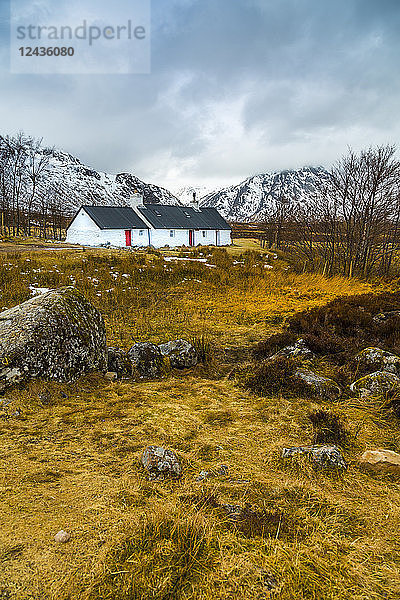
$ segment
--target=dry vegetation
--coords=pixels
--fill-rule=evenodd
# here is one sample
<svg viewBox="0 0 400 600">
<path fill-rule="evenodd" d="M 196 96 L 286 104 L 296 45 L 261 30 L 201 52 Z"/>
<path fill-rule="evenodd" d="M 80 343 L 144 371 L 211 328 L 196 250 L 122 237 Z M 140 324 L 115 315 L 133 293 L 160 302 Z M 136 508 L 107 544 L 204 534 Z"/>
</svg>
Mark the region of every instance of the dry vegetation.
<svg viewBox="0 0 400 600">
<path fill-rule="evenodd" d="M 400 451 L 400 430 L 397 418 L 382 411 L 380 400 L 361 401 L 350 398 L 333 404 L 306 398 L 259 397 L 239 387 L 228 375 L 239 356 L 267 335 L 280 332 L 284 320 L 300 310 L 324 304 L 338 296 L 370 291 L 370 285 L 351 279 L 293 274 L 284 259 L 235 247 L 229 252 L 195 248 L 189 257 L 208 261 L 164 261 L 162 254 L 70 250 L 4 255 L 0 269 L 2 306 L 9 307 L 31 297 L 30 286 L 53 287 L 74 283 L 102 311 L 106 320 L 109 343 L 127 348 L 136 340 L 164 341 L 181 335 L 194 339 L 212 360 L 184 373 L 175 373 L 159 381 L 109 383 L 100 375 L 90 375 L 71 385 L 34 381 L 22 389 L 9 391 L 5 397 L 12 402 L 0 412 L 1 451 L 0 516 L 0 599 L 115 600 L 233 600 L 278 598 L 282 600 L 356 600 L 400 598 L 400 547 L 397 534 L 400 521 L 400 489 L 395 478 L 366 475 L 355 467 L 356 456 L 367 447 L 384 447 Z M 307 462 L 293 467 L 279 460 L 281 447 L 333 439 L 341 443 L 351 468 L 342 476 L 312 470 Z M 148 482 L 139 466 L 140 453 L 147 444 L 165 445 L 177 452 L 185 470 L 181 481 Z M 215 470 L 221 464 L 229 465 L 227 474 L 196 483 L 200 469 Z M 245 510 L 242 521 L 231 521 L 221 507 L 224 503 L 242 506 Z M 73 534 L 69 544 L 55 545 L 54 534 L 62 528 Z"/>
</svg>

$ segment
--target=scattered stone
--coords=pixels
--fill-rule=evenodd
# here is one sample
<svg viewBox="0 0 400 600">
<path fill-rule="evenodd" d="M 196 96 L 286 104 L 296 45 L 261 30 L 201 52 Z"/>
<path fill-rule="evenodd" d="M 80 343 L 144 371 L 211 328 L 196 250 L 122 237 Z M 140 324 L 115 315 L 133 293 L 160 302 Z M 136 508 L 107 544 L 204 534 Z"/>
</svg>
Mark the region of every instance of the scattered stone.
<svg viewBox="0 0 400 600">
<path fill-rule="evenodd" d="M 368 450 L 363 453 L 359 460 L 359 465 L 366 470 L 377 473 L 387 473 L 400 474 L 400 454 L 390 450 L 381 449 L 383 450 Z"/>
<path fill-rule="evenodd" d="M 271 572 L 265 571 L 261 571 L 260 574 L 260 578 L 267 591 L 272 592 L 277 592 L 279 587 L 280 587 L 279 583 L 277 579 Z"/>
<path fill-rule="evenodd" d="M 395 374 L 383 371 L 377 371 L 361 378 L 351 384 L 349 389 L 353 392 L 359 393 L 361 396 L 378 395 L 383 395 L 392 391 L 400 385 L 400 378 Z"/>
<path fill-rule="evenodd" d="M 55 542 L 60 543 L 66 543 L 70 541 L 71 537 L 71 535 L 67 532 L 63 530 L 60 530 L 54 537 Z"/>
<path fill-rule="evenodd" d="M 113 372 L 117 373 L 117 378 L 126 377 L 130 376 L 132 373 L 132 367 L 131 362 L 126 352 L 119 348 L 109 347 L 107 349 L 107 361 L 108 365 L 107 368 L 109 372 Z"/>
<path fill-rule="evenodd" d="M 164 344 L 160 344 L 159 348 L 163 356 L 169 357 L 171 367 L 179 369 L 194 367 L 198 362 L 197 352 L 193 345 L 183 339 L 178 339 L 173 341 L 170 341 Z"/>
<path fill-rule="evenodd" d="M 15 307 L 0 313 L 0 390 L 35 377 L 64 381 L 74 380 L 84 373 L 97 370 L 106 371 L 106 341 L 104 321 L 100 313 L 82 294 L 72 287 L 65 287 L 41 294 Z"/>
<path fill-rule="evenodd" d="M 400 357 L 390 352 L 374 347 L 370 347 L 363 350 L 355 356 L 355 361 L 375 372 L 379 371 L 390 372 L 400 377 Z"/>
<path fill-rule="evenodd" d="M 315 357 L 314 353 L 309 349 L 304 339 L 300 338 L 292 345 L 287 346 L 278 351 L 277 353 L 270 357 L 272 359 L 282 357 L 290 358 L 294 358 L 311 359 Z"/>
<path fill-rule="evenodd" d="M 163 366 L 163 358 L 160 350 L 158 346 L 149 342 L 144 342 L 140 343 L 137 343 L 132 346 L 128 352 L 128 356 L 130 360 L 133 370 L 137 371 L 140 377 L 145 378 L 154 378 L 158 377 L 162 374 Z"/>
<path fill-rule="evenodd" d="M 297 447 L 283 448 L 282 453 L 282 458 L 290 458 L 296 455 L 308 455 L 310 459 L 314 464 L 315 467 L 320 468 L 328 468 L 345 469 L 347 468 L 347 464 L 342 455 L 338 447 L 334 446 L 306 446 L 304 447 Z"/>
<path fill-rule="evenodd" d="M 373 321 L 377 323 L 383 323 L 393 318 L 400 318 L 400 312 L 399 310 L 396 310 L 392 311 L 382 312 L 377 314 L 373 317 Z"/>
<path fill-rule="evenodd" d="M 4 398 L 0 398 L 0 418 L 9 419 L 14 417 L 18 417 L 21 415 L 21 411 L 17 408 L 15 408 L 15 401 L 10 399 Z"/>
<path fill-rule="evenodd" d="M 327 399 L 331 401 L 338 399 L 341 395 L 341 390 L 338 384 L 334 380 L 319 375 L 307 369 L 300 368 L 296 370 L 295 376 L 299 379 L 309 388 L 313 395 L 323 399 Z"/>
<path fill-rule="evenodd" d="M 228 471 L 228 466 L 226 465 L 221 465 L 218 469 L 210 471 L 202 470 L 197 477 L 196 480 L 198 482 L 204 481 L 206 479 L 215 477 L 219 476 L 223 476 L 227 475 Z"/>
<path fill-rule="evenodd" d="M 181 477 L 182 470 L 178 459 L 175 453 L 171 450 L 155 446 L 149 446 L 144 451 L 141 458 L 141 462 L 143 466 L 149 474 L 149 479 L 162 480 L 167 477 Z"/>
<path fill-rule="evenodd" d="M 243 479 L 239 479 L 233 480 L 235 479 L 231 479 L 230 478 L 229 483 L 234 485 L 249 484 L 250 482 L 250 480 Z"/>
<path fill-rule="evenodd" d="M 112 382 L 116 381 L 117 379 L 117 373 L 115 372 L 108 372 L 105 374 L 105 378 Z"/>
<path fill-rule="evenodd" d="M 253 512 L 249 507 L 244 508 L 239 505 L 226 504 L 222 504 L 221 506 L 231 521 L 239 521 L 245 518 L 248 511 Z"/>
</svg>

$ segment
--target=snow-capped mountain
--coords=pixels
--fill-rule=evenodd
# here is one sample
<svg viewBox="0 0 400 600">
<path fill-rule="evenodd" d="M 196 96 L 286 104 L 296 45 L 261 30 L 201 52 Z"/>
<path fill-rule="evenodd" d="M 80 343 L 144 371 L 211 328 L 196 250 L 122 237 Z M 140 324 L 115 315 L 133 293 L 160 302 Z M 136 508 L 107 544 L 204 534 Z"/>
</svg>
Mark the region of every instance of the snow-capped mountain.
<svg viewBox="0 0 400 600">
<path fill-rule="evenodd" d="M 317 191 L 317 184 L 328 177 L 328 172 L 322 167 L 306 167 L 296 170 L 288 170 L 255 175 L 236 185 L 230 186 L 206 195 L 200 202 L 202 207 L 214 207 L 227 219 L 233 221 L 259 221 L 263 220 L 273 213 L 277 203 L 284 201 L 295 204 L 307 202 L 311 195 Z"/>
<path fill-rule="evenodd" d="M 127 173 L 110 174 L 97 171 L 85 165 L 77 158 L 69 154 L 57 151 L 47 150 L 50 154 L 49 168 L 46 176 L 47 186 L 57 185 L 61 187 L 66 203 L 70 204 L 71 208 L 76 208 L 83 204 L 110 204 L 123 205 L 133 192 L 137 191 L 143 194 L 145 203 L 180 204 L 178 200 L 172 193 L 165 189 L 142 181 L 133 174 Z"/>
<path fill-rule="evenodd" d="M 83 204 L 110 205 L 124 205 L 134 191 L 142 193 L 145 203 L 179 204 L 179 200 L 169 191 L 159 186 L 143 182 L 133 174 L 125 173 L 111 174 L 97 171 L 84 164 L 77 158 L 70 154 L 52 149 L 43 149 L 38 152 L 36 160 L 39 160 L 41 155 L 45 155 L 49 162 L 40 179 L 40 189 L 48 195 L 54 193 L 62 199 L 63 207 L 66 213 L 71 212 Z"/>
<path fill-rule="evenodd" d="M 70 154 L 54 149 L 36 149 L 35 161 L 45 157 L 46 166 L 37 183 L 37 203 L 42 197 L 58 199 L 65 213 L 71 213 L 83 204 L 93 204 L 104 205 L 109 204 L 124 205 L 135 190 L 143 195 L 144 203 L 180 204 L 187 205 L 193 202 L 194 192 L 201 207 L 214 207 L 227 219 L 233 221 L 258 221 L 263 220 L 272 214 L 277 206 L 284 201 L 286 205 L 304 203 L 316 192 L 317 184 L 328 177 L 328 172 L 322 167 L 306 167 L 296 170 L 289 170 L 255 175 L 238 184 L 218 190 L 212 190 L 204 186 L 186 186 L 179 189 L 174 193 L 162 187 L 144 182 L 131 173 L 111 174 L 94 170 Z M 32 186 L 28 171 L 25 183 L 27 193 L 20 195 L 20 207 L 25 206 L 24 198 L 30 201 Z M 26 161 L 32 160 L 32 141 L 26 140 Z M 9 185 L 12 189 L 12 179 Z"/>
<path fill-rule="evenodd" d="M 193 202 L 193 194 L 196 193 L 196 200 L 200 201 L 206 196 L 211 194 L 217 190 L 204 186 L 184 186 L 175 190 L 174 189 L 174 194 L 179 200 L 182 204 L 187 205 Z"/>
</svg>

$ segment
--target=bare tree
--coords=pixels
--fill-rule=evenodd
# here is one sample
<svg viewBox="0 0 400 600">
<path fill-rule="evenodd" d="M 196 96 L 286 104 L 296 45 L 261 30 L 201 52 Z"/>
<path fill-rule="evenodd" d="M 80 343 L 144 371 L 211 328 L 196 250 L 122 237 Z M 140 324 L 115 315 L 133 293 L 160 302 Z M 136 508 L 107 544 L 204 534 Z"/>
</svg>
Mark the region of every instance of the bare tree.
<svg viewBox="0 0 400 600">
<path fill-rule="evenodd" d="M 340 273 L 347 276 L 357 275 L 366 277 L 377 271 L 386 275 L 391 267 L 399 235 L 400 177 L 400 163 L 395 156 L 395 147 L 390 145 L 366 149 L 358 154 L 351 150 L 334 165 L 326 182 L 322 182 L 306 210 L 297 214 L 297 224 L 303 235 L 296 246 L 300 254 L 327 274 Z"/>
<path fill-rule="evenodd" d="M 48 152 L 44 153 L 42 150 L 42 139 L 38 140 L 32 140 L 30 144 L 27 147 L 26 175 L 29 183 L 29 188 L 27 191 L 27 196 L 25 206 L 27 221 L 27 235 L 31 235 L 31 225 L 32 211 L 36 202 L 40 184 L 41 184 L 48 169 L 50 157 Z"/>
</svg>

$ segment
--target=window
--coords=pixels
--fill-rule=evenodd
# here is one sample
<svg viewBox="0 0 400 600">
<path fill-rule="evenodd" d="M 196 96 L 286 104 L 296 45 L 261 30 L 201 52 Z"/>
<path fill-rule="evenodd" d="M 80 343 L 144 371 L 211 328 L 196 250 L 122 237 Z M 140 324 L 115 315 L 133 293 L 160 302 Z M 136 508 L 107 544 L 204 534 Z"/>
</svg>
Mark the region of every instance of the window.
<svg viewBox="0 0 400 600">
<path fill-rule="evenodd" d="M 206 237 L 206 231 L 202 231 L 202 234 L 203 238 Z"/>
<path fill-rule="evenodd" d="M 143 236 L 144 232 L 144 230 L 139 230 L 139 236 Z"/>
<path fill-rule="evenodd" d="M 175 231 L 174 230 L 170 230 L 170 236 L 171 238 L 175 236 Z"/>
</svg>

